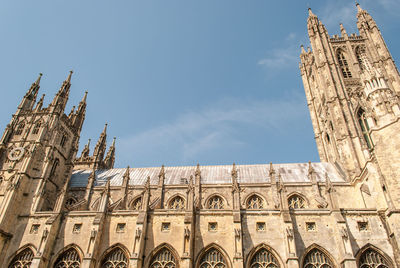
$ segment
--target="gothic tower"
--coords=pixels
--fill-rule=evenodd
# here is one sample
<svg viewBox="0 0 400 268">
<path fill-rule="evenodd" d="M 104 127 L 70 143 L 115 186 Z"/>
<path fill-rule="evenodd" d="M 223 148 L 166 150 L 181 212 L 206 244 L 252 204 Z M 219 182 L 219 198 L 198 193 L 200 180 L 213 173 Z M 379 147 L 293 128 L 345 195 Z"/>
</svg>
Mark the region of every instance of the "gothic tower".
<svg viewBox="0 0 400 268">
<path fill-rule="evenodd" d="M 400 85 L 400 76 L 379 29 L 372 16 L 357 3 L 357 26 L 360 34 L 348 34 L 341 23 L 340 27 L 341 35 L 329 36 L 325 27 L 315 14 L 309 9 L 308 32 L 312 48 L 306 51 L 302 46 L 300 68 L 318 149 L 321 161 L 334 163 L 336 167 L 346 175 L 348 181 L 354 183 L 355 187 L 360 187 L 361 192 L 376 193 L 374 200 L 376 206 L 386 212 L 385 217 L 389 226 L 399 242 L 399 217 L 397 212 L 400 207 L 400 111 L 399 107 Z"/>
<path fill-rule="evenodd" d="M 68 181 L 72 173 L 73 163 L 78 147 L 80 134 L 85 117 L 86 105 L 86 93 L 75 112 L 75 106 L 68 115 L 64 113 L 70 91 L 72 70 L 47 108 L 43 108 L 44 94 L 36 104 L 36 99 L 40 86 L 41 73 L 23 98 L 16 112 L 7 126 L 0 142 L 0 251 L 5 252 L 8 240 L 18 241 L 24 232 L 20 230 L 15 230 L 16 222 L 20 223 L 26 220 L 25 215 L 41 212 L 60 212 Z M 45 236 L 51 236 L 56 231 L 56 227 L 47 230 Z M 60 217 L 58 213 L 54 213 L 53 221 Z M 42 251 L 48 250 L 49 245 L 42 247 Z"/>
</svg>

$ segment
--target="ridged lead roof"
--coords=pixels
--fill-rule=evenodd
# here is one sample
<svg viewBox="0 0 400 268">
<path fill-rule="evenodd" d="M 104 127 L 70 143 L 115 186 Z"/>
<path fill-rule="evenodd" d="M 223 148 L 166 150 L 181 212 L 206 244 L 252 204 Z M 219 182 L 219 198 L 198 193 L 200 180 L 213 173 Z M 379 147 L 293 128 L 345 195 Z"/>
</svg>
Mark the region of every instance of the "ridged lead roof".
<svg viewBox="0 0 400 268">
<path fill-rule="evenodd" d="M 272 164 L 276 174 L 281 174 L 283 182 L 293 183 L 310 182 L 308 175 L 309 163 L 291 163 L 289 164 Z M 269 174 L 270 164 L 257 164 L 255 165 L 236 165 L 239 183 L 261 183 L 270 182 Z M 231 172 L 232 170 L 232 165 L 222 165 L 218 166 L 200 166 L 201 176 L 201 183 L 206 184 L 228 184 L 232 182 Z M 184 184 L 185 179 L 188 181 L 191 175 L 194 177 L 196 166 L 182 166 L 178 167 L 165 167 L 165 185 L 171 185 Z M 149 175 L 150 177 L 150 184 L 154 185 L 158 183 L 158 176 L 162 167 L 148 167 L 144 168 L 130 168 L 129 172 L 130 178 L 129 185 L 143 185 Z M 121 186 L 123 181 L 123 176 L 126 171 L 126 167 L 106 170 L 96 170 L 96 180 L 95 185 L 98 186 L 104 185 L 109 178 L 111 186 Z M 345 182 L 344 178 L 332 164 L 328 163 L 312 163 L 312 166 L 315 171 L 317 180 L 321 182 L 325 181 L 326 173 L 329 177 L 332 182 Z M 72 175 L 70 187 L 86 187 L 91 170 L 75 170 Z"/>
</svg>

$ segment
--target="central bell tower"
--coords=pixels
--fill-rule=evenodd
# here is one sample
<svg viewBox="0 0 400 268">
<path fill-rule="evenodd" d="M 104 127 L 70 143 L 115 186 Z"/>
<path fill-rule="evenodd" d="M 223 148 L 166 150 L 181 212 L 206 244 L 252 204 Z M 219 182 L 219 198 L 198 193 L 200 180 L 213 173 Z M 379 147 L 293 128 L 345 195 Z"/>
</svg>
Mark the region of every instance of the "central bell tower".
<svg viewBox="0 0 400 268">
<path fill-rule="evenodd" d="M 348 34 L 341 23 L 340 28 L 341 35 L 329 36 L 325 27 L 315 14 L 309 8 L 308 32 L 312 48 L 306 50 L 302 46 L 300 68 L 315 134 L 316 141 L 321 161 L 333 162 L 338 169 L 343 171 L 350 180 L 360 175 L 367 162 L 374 158 L 382 163 L 388 161 L 390 156 L 400 158 L 392 149 L 400 144 L 390 144 L 389 137 L 398 136 L 400 111 L 399 106 L 400 77 L 398 71 L 383 39 L 379 29 L 371 16 L 357 4 L 357 26 L 360 34 Z"/>
</svg>

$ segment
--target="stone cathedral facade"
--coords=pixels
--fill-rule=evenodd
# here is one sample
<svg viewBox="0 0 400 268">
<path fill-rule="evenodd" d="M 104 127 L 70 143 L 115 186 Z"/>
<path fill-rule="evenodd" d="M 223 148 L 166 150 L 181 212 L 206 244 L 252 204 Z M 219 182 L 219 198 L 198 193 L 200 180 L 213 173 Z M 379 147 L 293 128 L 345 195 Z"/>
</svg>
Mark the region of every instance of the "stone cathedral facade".
<svg viewBox="0 0 400 268">
<path fill-rule="evenodd" d="M 86 94 L 76 108 L 66 115 L 65 110 L 71 84 L 72 71 L 48 107 L 43 107 L 43 97 L 37 100 L 41 76 L 32 84 L 6 128 L 0 142 L 0 267 L 111 268 L 141 267 L 150 268 L 281 268 L 286 267 L 327 268 L 352 267 L 373 268 L 400 267 L 400 76 L 376 23 L 368 13 L 357 4 L 357 26 L 360 34 L 348 34 L 341 25 L 341 35 L 330 36 L 318 17 L 309 10 L 308 29 L 311 45 L 310 49 L 302 48 L 300 68 L 321 162 L 317 163 L 210 166 L 157 167 L 149 168 L 114 168 L 115 140 L 108 149 L 106 145 L 107 125 L 103 130 L 92 154 L 88 143 L 78 155 L 78 145 L 86 108 Z"/>
</svg>

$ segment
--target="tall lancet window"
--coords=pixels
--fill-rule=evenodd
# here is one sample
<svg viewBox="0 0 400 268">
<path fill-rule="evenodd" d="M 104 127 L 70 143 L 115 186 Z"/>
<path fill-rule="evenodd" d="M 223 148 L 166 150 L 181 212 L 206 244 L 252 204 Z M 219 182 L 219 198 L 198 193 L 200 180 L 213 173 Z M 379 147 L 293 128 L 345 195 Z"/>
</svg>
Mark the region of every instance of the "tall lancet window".
<svg viewBox="0 0 400 268">
<path fill-rule="evenodd" d="M 357 113 L 358 121 L 363 135 L 365 142 L 366 140 L 367 147 L 371 150 L 373 147 L 373 142 L 370 136 L 369 131 L 370 129 L 366 118 L 366 114 L 364 110 L 361 108 L 360 108 Z"/>
<path fill-rule="evenodd" d="M 351 72 L 350 71 L 348 63 L 342 50 L 340 48 L 337 53 L 337 57 L 340 69 L 341 69 L 342 73 L 344 78 L 351 78 L 352 76 Z"/>
<path fill-rule="evenodd" d="M 355 51 L 356 56 L 359 66 L 361 70 L 365 70 L 369 71 L 371 70 L 371 66 L 366 54 L 365 47 L 359 46 L 358 46 Z"/>
</svg>

